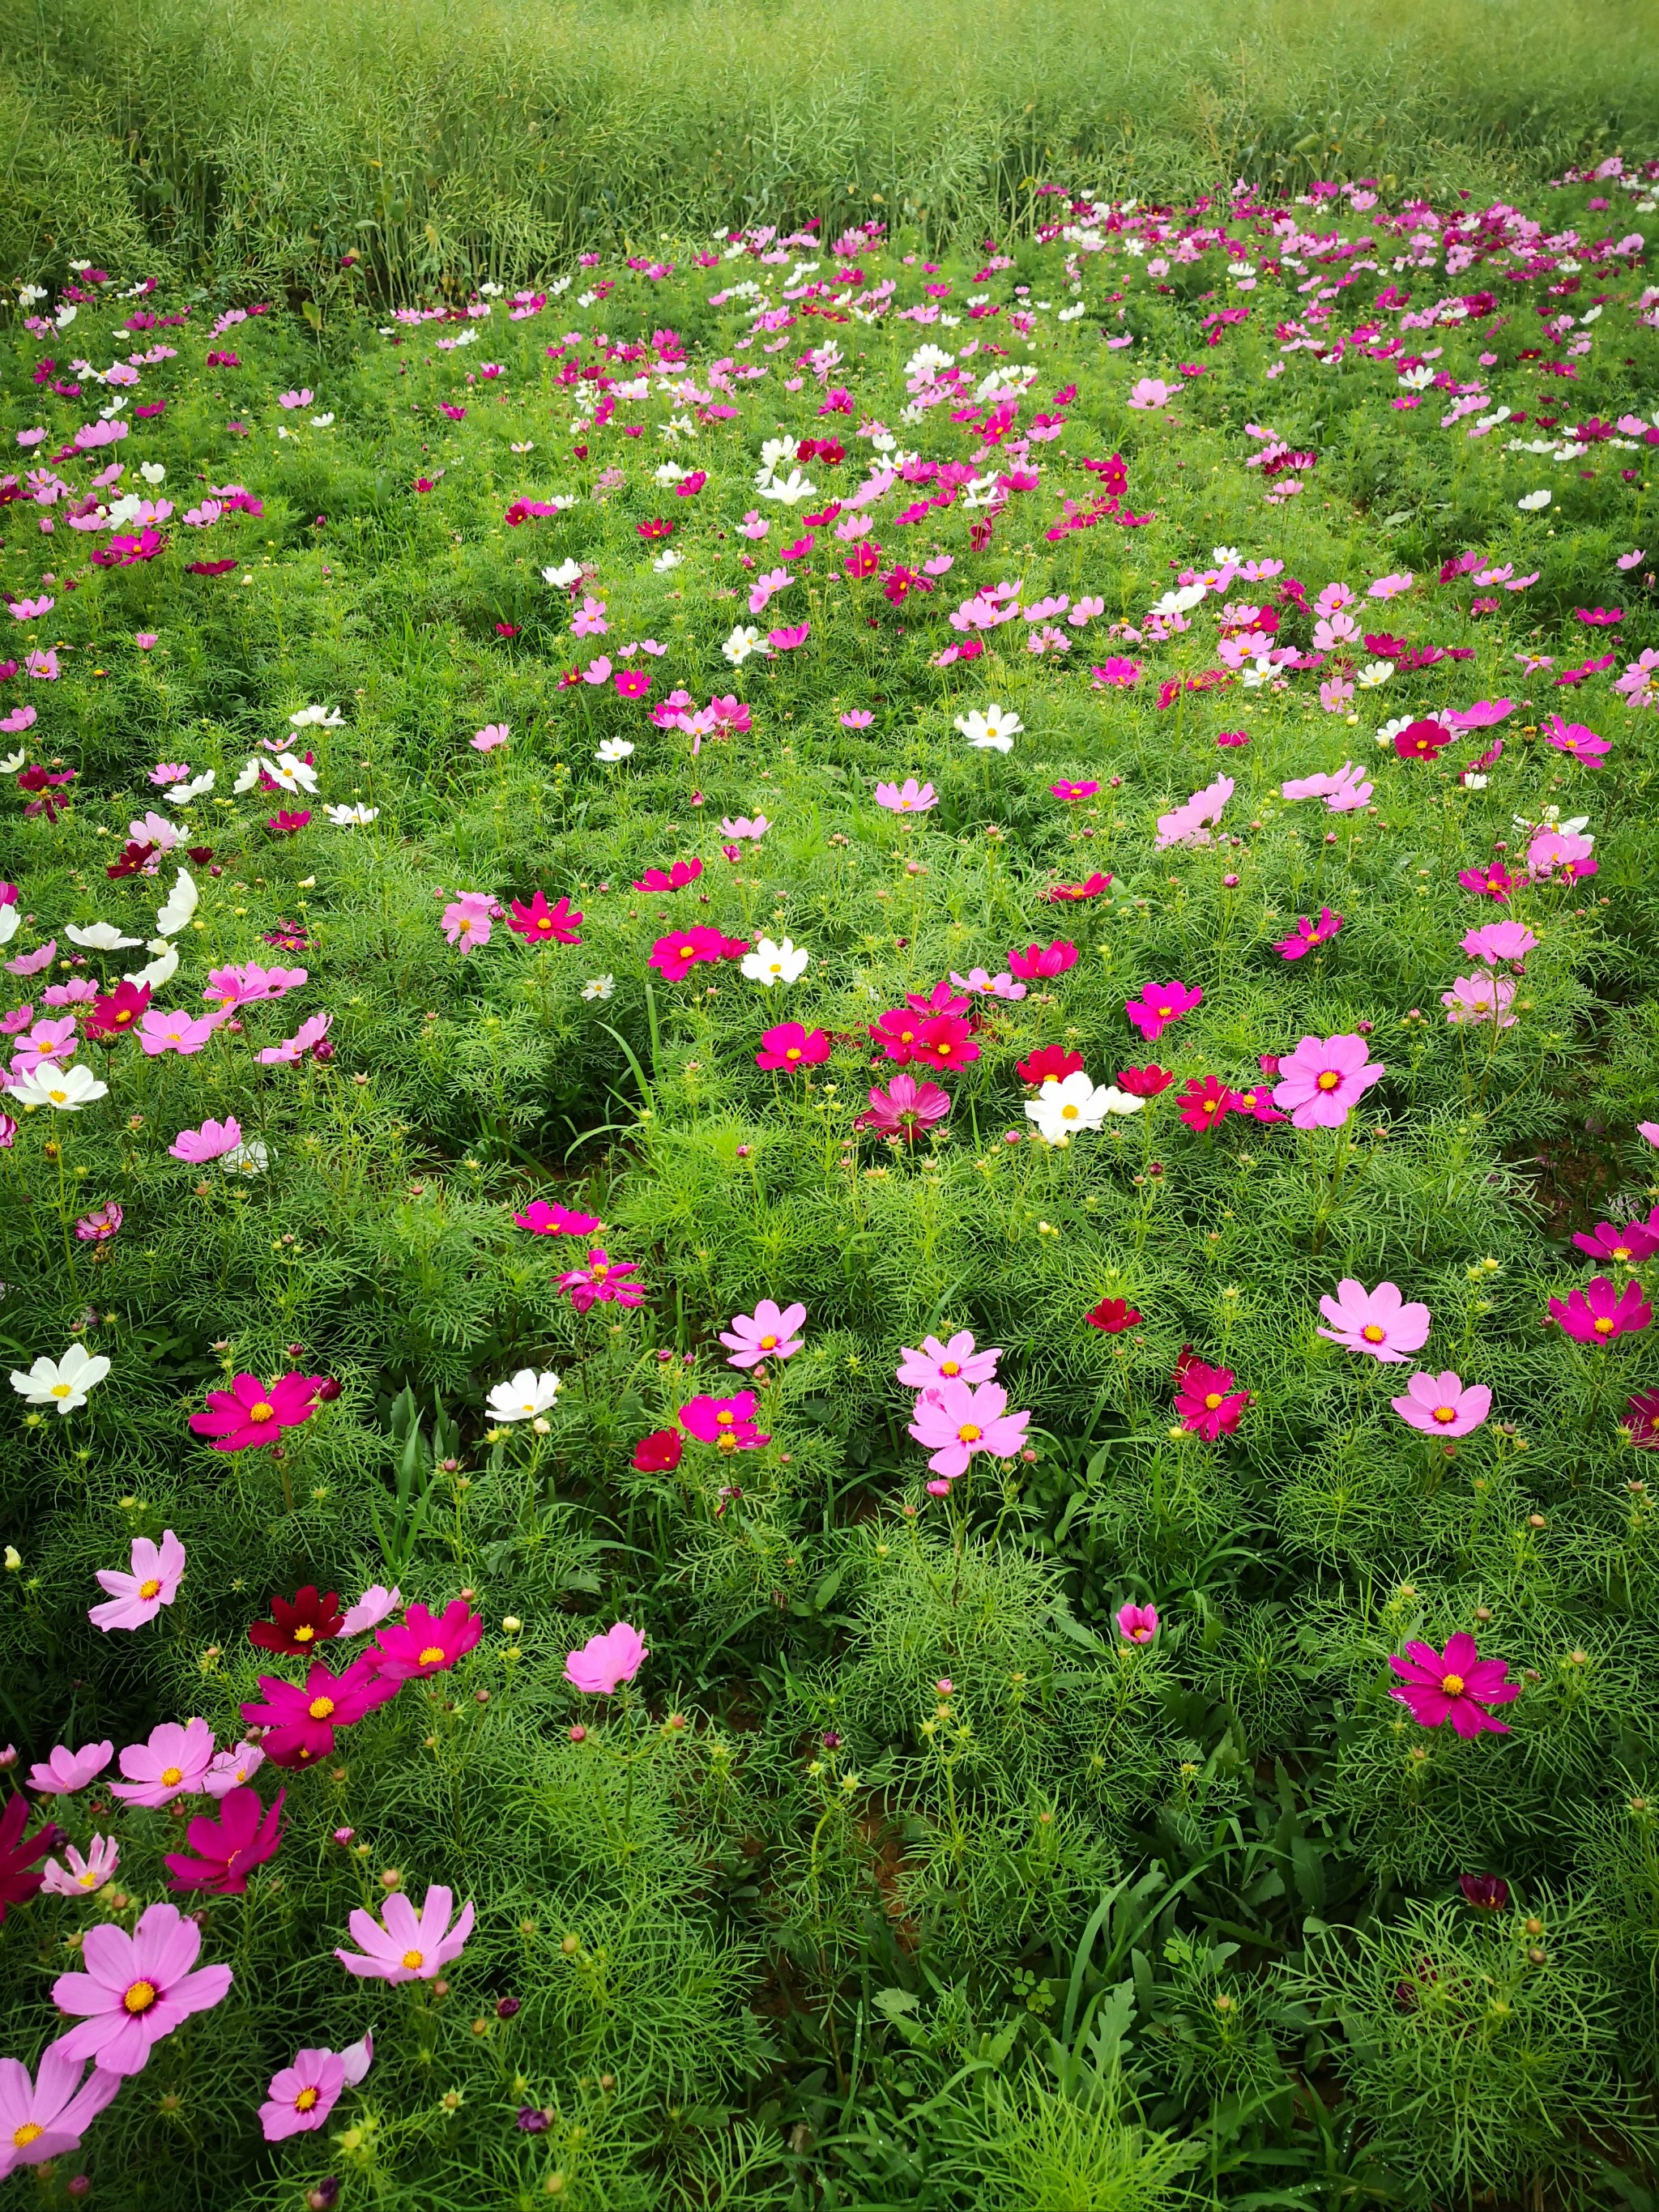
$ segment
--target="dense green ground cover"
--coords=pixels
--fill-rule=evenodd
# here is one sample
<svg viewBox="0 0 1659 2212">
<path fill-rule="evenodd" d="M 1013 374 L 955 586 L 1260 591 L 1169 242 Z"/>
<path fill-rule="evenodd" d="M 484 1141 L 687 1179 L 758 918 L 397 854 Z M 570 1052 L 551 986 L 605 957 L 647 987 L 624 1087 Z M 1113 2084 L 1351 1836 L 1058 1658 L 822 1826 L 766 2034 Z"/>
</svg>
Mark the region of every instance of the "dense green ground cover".
<svg viewBox="0 0 1659 2212">
<path fill-rule="evenodd" d="M 482 1627 L 370 1713 L 284 1774 L 276 1737 L 247 1786 L 283 1802 L 282 1844 L 240 1892 L 185 1896 L 232 1980 L 17 2197 L 181 2207 L 349 2206 L 659 2206 L 1651 2205 L 1658 1853 L 1649 1278 L 1655 1077 L 1654 717 L 1652 175 L 1613 163 L 1496 209 L 1349 190 L 1151 212 L 1038 201 L 1048 232 L 962 258 L 868 229 L 717 236 L 394 319 L 349 270 L 319 319 L 205 286 L 134 291 L 143 260 L 81 266 L 15 317 L 5 382 L 6 825 L 10 1133 L 0 1154 L 7 1364 L 107 1360 L 81 1401 L 8 1395 L 1 1704 L 27 1778 L 55 1743 L 133 1745 L 196 1712 L 234 1747 L 260 1677 L 303 1674 L 247 1640 L 275 1596 L 381 1585 Z M 37 1813 L 118 1840 L 119 1869 L 90 1895 L 21 1897 L 0 1929 L 3 2050 L 34 2064 L 82 1936 L 162 1900 L 187 1814 L 117 1804 L 114 1767 Z M 341 1972 L 348 1914 L 433 1882 L 476 1914 L 444 1979 L 380 1987 Z M 999 1352 L 1007 1407 L 944 1401 L 997 1448 L 931 1477 L 908 1348 L 964 1330 Z M 279 2068 L 374 2028 L 374 2064 L 317 2131 L 266 2144 L 257 2113 Z M 143 1626 L 99 1628 L 94 1577 L 171 1528 L 189 1564 Z M 1392 1366 L 1318 1332 L 1346 1278 L 1428 1308 Z M 1334 1039 L 1381 1074 L 1312 1127 L 1280 1062 Z M 721 1338 L 763 1299 L 805 1305 L 799 1350 L 738 1373 Z M 566 1655 L 621 1620 L 649 1645 L 630 1689 L 579 1691 Z M 1070 1143 L 1036 1080 L 1038 1052 L 1080 1056 L 1090 1103 Z M 860 1124 L 907 1079 L 949 1106 L 914 1142 Z M 189 1420 L 241 1375 L 246 1449 L 217 1455 Z M 1410 1706 L 1389 1661 L 1458 1637 L 1426 1691 Z M 1392 1407 L 1420 1368 L 1427 1433 Z"/>
</svg>

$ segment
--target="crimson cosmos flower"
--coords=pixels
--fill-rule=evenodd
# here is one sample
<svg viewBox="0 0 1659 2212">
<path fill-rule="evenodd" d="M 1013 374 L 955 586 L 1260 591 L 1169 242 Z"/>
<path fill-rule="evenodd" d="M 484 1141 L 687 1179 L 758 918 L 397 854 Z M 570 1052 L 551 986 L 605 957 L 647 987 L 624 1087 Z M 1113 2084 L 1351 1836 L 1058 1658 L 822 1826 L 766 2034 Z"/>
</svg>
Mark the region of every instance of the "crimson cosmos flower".
<svg viewBox="0 0 1659 2212">
<path fill-rule="evenodd" d="M 1017 1072 L 1023 1084 L 1036 1086 L 1050 1078 L 1062 1081 L 1070 1074 L 1081 1071 L 1085 1065 L 1083 1054 L 1051 1044 L 1037 1048 L 1017 1065 Z"/>
<path fill-rule="evenodd" d="M 806 1065 L 819 1065 L 830 1060 L 831 1048 L 830 1038 L 822 1029 L 807 1030 L 799 1022 L 789 1022 L 775 1025 L 763 1033 L 761 1051 L 755 1054 L 756 1065 L 764 1070 L 790 1069 Z"/>
<path fill-rule="evenodd" d="M 27 1798 L 19 1792 L 11 1796 L 0 1817 L 0 1923 L 3 1922 L 9 1906 L 34 1895 L 42 1886 L 45 1873 L 33 1864 L 52 1849 L 60 1838 L 57 1824 L 49 1821 L 31 1837 L 21 1837 L 31 1810 Z"/>
<path fill-rule="evenodd" d="M 689 860 L 675 860 L 667 872 L 655 867 L 647 869 L 641 879 L 634 881 L 631 886 L 635 891 L 646 893 L 665 893 L 688 886 L 702 876 L 703 866 L 701 859 L 694 858 Z"/>
<path fill-rule="evenodd" d="M 83 1032 L 88 1037 L 118 1036 L 137 1026 L 151 1000 L 151 985 L 137 986 L 130 980 L 123 979 L 111 994 L 99 995 L 83 1021 Z"/>
<path fill-rule="evenodd" d="M 166 1854 L 165 1859 L 173 1876 L 168 1886 L 174 1893 L 198 1890 L 222 1895 L 243 1893 L 252 1869 L 273 1856 L 280 1845 L 284 1790 L 280 1789 L 270 1808 L 264 1808 L 257 1790 L 245 1786 L 229 1790 L 221 1802 L 217 1820 L 204 1814 L 190 1820 L 185 1840 L 195 1858 L 184 1852 Z"/>
<path fill-rule="evenodd" d="M 684 1451 L 683 1437 L 678 1430 L 665 1429 L 653 1432 L 640 1440 L 634 1450 L 631 1464 L 635 1471 L 643 1473 L 672 1472 L 680 1465 Z"/>
<path fill-rule="evenodd" d="M 750 949 L 750 940 L 728 939 L 719 930 L 706 925 L 693 925 L 655 941 L 647 963 L 670 980 L 683 980 L 695 965 L 738 958 Z"/>
<path fill-rule="evenodd" d="M 1108 1297 L 1102 1301 L 1085 1316 L 1089 1326 L 1109 1334 L 1115 1334 L 1139 1326 L 1143 1318 L 1139 1311 L 1121 1297 Z"/>
<path fill-rule="evenodd" d="M 1249 1391 L 1233 1391 L 1234 1372 L 1220 1367 L 1212 1367 L 1193 1357 L 1187 1347 L 1177 1364 L 1175 1407 L 1184 1428 L 1210 1441 L 1237 1430 L 1243 1413 L 1252 1401 Z"/>
<path fill-rule="evenodd" d="M 1143 1068 L 1133 1067 L 1118 1071 L 1115 1079 L 1118 1087 L 1133 1096 L 1142 1097 L 1155 1097 L 1176 1080 L 1176 1074 L 1154 1064 Z"/>
<path fill-rule="evenodd" d="M 234 1451 L 277 1443 L 284 1429 L 301 1424 L 313 1412 L 323 1379 L 290 1372 L 265 1386 L 256 1375 L 239 1373 L 229 1390 L 208 1393 L 208 1411 L 190 1415 L 189 1425 L 195 1433 L 208 1439 L 215 1451 Z"/>
<path fill-rule="evenodd" d="M 314 1584 L 299 1589 L 291 1602 L 277 1596 L 271 1600 L 271 1622 L 258 1621 L 249 1626 L 249 1640 L 258 1648 L 275 1653 L 305 1656 L 320 1641 L 339 1635 L 343 1624 L 337 1594 L 331 1591 L 320 1597 Z"/>
</svg>

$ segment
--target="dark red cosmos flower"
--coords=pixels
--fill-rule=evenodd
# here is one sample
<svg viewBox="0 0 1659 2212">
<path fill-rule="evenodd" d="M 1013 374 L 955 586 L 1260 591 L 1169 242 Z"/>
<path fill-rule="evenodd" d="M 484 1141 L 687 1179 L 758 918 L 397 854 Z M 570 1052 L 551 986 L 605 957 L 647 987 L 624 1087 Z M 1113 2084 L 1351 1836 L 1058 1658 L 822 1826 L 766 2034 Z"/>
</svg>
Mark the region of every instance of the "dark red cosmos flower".
<svg viewBox="0 0 1659 2212">
<path fill-rule="evenodd" d="M 138 1026 L 140 1018 L 149 1005 L 152 988 L 148 984 L 137 987 L 130 980 L 124 978 L 112 993 L 98 995 L 82 1025 L 87 1036 L 118 1036 Z"/>
<path fill-rule="evenodd" d="M 582 942 L 576 927 L 583 919 L 581 912 L 571 912 L 568 896 L 562 896 L 555 906 L 550 908 L 544 893 L 538 889 L 527 903 L 515 899 L 510 902 L 509 930 L 530 942 L 554 941 L 568 945 L 578 945 Z"/>
<path fill-rule="evenodd" d="M 276 1653 L 304 1656 L 320 1641 L 331 1638 L 340 1632 L 343 1620 L 337 1594 L 331 1591 L 320 1597 L 314 1584 L 300 1588 L 291 1602 L 276 1595 L 270 1601 L 271 1621 L 258 1620 L 249 1626 L 249 1641 L 258 1648 Z"/>
<path fill-rule="evenodd" d="M 1145 1097 L 1156 1097 L 1176 1080 L 1174 1071 L 1165 1071 L 1155 1064 L 1144 1067 L 1132 1067 L 1116 1072 L 1115 1081 L 1118 1086 L 1132 1096 Z"/>
<path fill-rule="evenodd" d="M 1442 723 L 1430 719 L 1419 719 L 1398 732 L 1395 738 L 1395 750 L 1401 759 L 1433 759 L 1450 740 L 1453 733 Z"/>
<path fill-rule="evenodd" d="M 164 1859 L 173 1875 L 168 1886 L 174 1892 L 201 1891 L 219 1895 L 243 1893 L 252 1869 L 275 1856 L 282 1837 L 281 1814 L 286 1790 L 281 1788 L 269 1809 L 264 1808 L 257 1790 L 246 1785 L 228 1792 L 221 1802 L 217 1820 L 205 1814 L 191 1820 L 186 1830 L 186 1841 L 194 1858 L 185 1853 L 167 1853 Z"/>
<path fill-rule="evenodd" d="M 465 1598 L 456 1598 L 436 1617 L 418 1602 L 410 1606 L 402 1623 L 383 1625 L 377 1644 L 366 1655 L 381 1677 L 395 1684 L 448 1670 L 477 1645 L 482 1635 L 482 1616 L 472 1612 Z"/>
<path fill-rule="evenodd" d="M 1121 1297 L 1107 1297 L 1085 1316 L 1088 1325 L 1106 1334 L 1116 1334 L 1139 1326 L 1143 1318 L 1139 1311 Z"/>
<path fill-rule="evenodd" d="M 234 571 L 238 566 L 236 560 L 233 558 L 216 562 L 195 562 L 185 564 L 187 573 L 202 576 L 217 576 Z"/>
<path fill-rule="evenodd" d="M 1472 1907 L 1480 1911 L 1495 1911 L 1507 1909 L 1510 1901 L 1510 1890 L 1504 1878 L 1492 1875 L 1459 1875 L 1459 1886 L 1466 1899 Z"/>
<path fill-rule="evenodd" d="M 1066 1077 L 1082 1069 L 1085 1064 L 1082 1054 L 1054 1045 L 1046 1045 L 1036 1048 L 1024 1060 L 1017 1064 L 1017 1072 L 1022 1083 L 1037 1086 L 1050 1078 L 1063 1081 Z"/>
<path fill-rule="evenodd" d="M 29 1802 L 20 1792 L 12 1796 L 0 1816 L 0 1923 L 3 1922 L 9 1906 L 33 1896 L 40 1889 L 45 1875 L 32 1863 L 46 1855 L 59 1840 L 60 1832 L 56 1824 L 49 1821 L 31 1837 L 24 1838 L 21 1835 L 29 1816 Z"/>
<path fill-rule="evenodd" d="M 666 1429 L 653 1432 L 641 1439 L 635 1448 L 632 1461 L 633 1470 L 641 1473 L 672 1472 L 680 1465 L 684 1450 L 684 1440 L 678 1429 Z"/>
</svg>

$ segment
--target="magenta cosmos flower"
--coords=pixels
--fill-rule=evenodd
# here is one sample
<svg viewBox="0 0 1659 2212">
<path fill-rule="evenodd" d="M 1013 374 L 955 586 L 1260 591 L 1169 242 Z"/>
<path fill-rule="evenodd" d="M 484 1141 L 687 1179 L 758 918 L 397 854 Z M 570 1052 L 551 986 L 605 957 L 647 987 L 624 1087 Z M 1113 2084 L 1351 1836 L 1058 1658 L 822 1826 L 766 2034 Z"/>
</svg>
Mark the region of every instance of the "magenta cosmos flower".
<svg viewBox="0 0 1659 2212">
<path fill-rule="evenodd" d="M 142 2071 L 155 2045 L 173 2034 L 190 2015 L 221 2003 L 233 1984 L 232 1969 L 223 1963 L 196 1968 L 203 1936 L 196 1923 L 168 1902 L 148 1906 L 131 1933 L 109 1922 L 86 1929 L 81 1952 L 86 1971 L 63 1974 L 53 1985 L 52 1999 L 61 2011 L 82 2020 L 49 2048 L 68 2061 L 92 2058 L 100 2070 L 122 2077 Z"/>
<path fill-rule="evenodd" d="M 109 1763 L 113 1755 L 113 1741 L 85 1745 L 76 1753 L 62 1745 L 55 1747 L 45 1762 L 36 1762 L 27 1777 L 29 1786 L 40 1794 L 74 1794 L 85 1788 Z"/>
<path fill-rule="evenodd" d="M 1430 1310 L 1425 1304 L 1404 1301 L 1397 1285 L 1386 1280 L 1370 1291 L 1356 1279 L 1342 1279 L 1336 1297 L 1323 1295 L 1320 1301 L 1321 1310 L 1331 1326 L 1320 1328 L 1316 1334 L 1348 1349 L 1365 1353 L 1385 1364 L 1401 1364 L 1425 1343 L 1431 1327 Z"/>
<path fill-rule="evenodd" d="M 1286 961 L 1300 959 L 1336 934 L 1343 927 L 1345 918 L 1323 906 L 1316 921 L 1305 916 L 1298 917 L 1296 933 L 1284 940 L 1276 941 L 1275 948 Z"/>
<path fill-rule="evenodd" d="M 895 1376 L 900 1383 L 919 1391 L 956 1381 L 973 1385 L 994 1380 L 1001 1348 L 977 1349 L 971 1332 L 959 1331 L 944 1344 L 932 1335 L 925 1337 L 921 1351 L 902 1346 L 901 1364 Z"/>
<path fill-rule="evenodd" d="M 1486 1385 L 1463 1385 L 1456 1373 L 1448 1370 L 1437 1375 L 1420 1371 L 1408 1379 L 1405 1395 L 1391 1399 L 1393 1408 L 1406 1423 L 1428 1434 L 1455 1437 L 1473 1432 L 1486 1420 L 1491 1408 L 1491 1390 Z"/>
<path fill-rule="evenodd" d="M 755 1054 L 756 1065 L 764 1070 L 791 1069 L 805 1065 L 819 1065 L 830 1059 L 830 1039 L 822 1029 L 808 1030 L 798 1021 L 777 1024 L 763 1032 L 762 1049 Z"/>
<path fill-rule="evenodd" d="M 237 1374 L 230 1390 L 208 1392 L 208 1410 L 190 1415 L 188 1424 L 194 1433 L 209 1440 L 211 1449 L 223 1453 L 277 1443 L 284 1430 L 304 1422 L 314 1409 L 321 1379 L 290 1372 L 266 1385 L 256 1375 Z"/>
<path fill-rule="evenodd" d="M 30 1837 L 21 1836 L 29 1815 L 29 1802 L 21 1792 L 13 1794 L 0 1815 L 0 1923 L 3 1923 L 9 1906 L 34 1895 L 43 1886 L 46 1874 L 34 1864 L 59 1842 L 63 1832 L 51 1820 Z"/>
<path fill-rule="evenodd" d="M 1385 1074 L 1383 1065 L 1370 1063 L 1366 1041 L 1356 1034 L 1322 1039 L 1304 1036 L 1293 1053 L 1279 1060 L 1279 1079 L 1272 1093 L 1274 1104 L 1290 1114 L 1293 1126 L 1303 1128 L 1341 1127 L 1364 1092 Z"/>
<path fill-rule="evenodd" d="M 482 1617 L 471 1611 L 465 1599 L 457 1598 L 436 1618 L 419 1602 L 410 1604 L 403 1622 L 382 1628 L 377 1647 L 368 1655 L 368 1662 L 386 1681 L 397 1684 L 447 1670 L 474 1649 L 482 1637 Z"/>
<path fill-rule="evenodd" d="M 994 1382 L 974 1387 L 960 1380 L 947 1380 L 921 1393 L 908 1433 L 930 1454 L 929 1471 L 949 1480 L 964 1474 L 975 1455 L 986 1452 L 1000 1458 L 1014 1458 L 1024 1444 L 1024 1431 L 1031 1417 L 1029 1410 L 1008 1415 L 1006 1390 Z"/>
<path fill-rule="evenodd" d="M 173 1603 L 186 1563 L 185 1547 L 170 1529 L 165 1531 L 159 1545 L 145 1536 L 133 1540 L 130 1571 L 101 1569 L 95 1573 L 100 1585 L 110 1595 L 107 1601 L 88 1608 L 88 1620 L 106 1632 L 114 1628 L 135 1629 L 155 1619 L 161 1609 Z"/>
<path fill-rule="evenodd" d="M 257 1678 L 266 1702 L 249 1701 L 240 1706 L 244 1720 L 267 1729 L 262 1747 L 271 1761 L 282 1766 L 311 1765 L 332 1752 L 337 1728 L 354 1723 L 396 1694 L 398 1682 L 380 1678 L 372 1653 L 365 1653 L 338 1675 L 319 1659 L 311 1662 L 304 1686 L 264 1674 Z"/>
<path fill-rule="evenodd" d="M 202 1891 L 216 1894 L 244 1893 L 250 1873 L 273 1856 L 280 1845 L 285 1790 L 280 1790 L 269 1808 L 264 1808 L 256 1790 L 240 1786 L 223 1796 L 217 1820 L 204 1814 L 191 1820 L 185 1832 L 189 1851 L 164 1855 L 173 1877 L 168 1886 L 176 1892 Z"/>
<path fill-rule="evenodd" d="M 670 980 L 683 980 L 697 964 L 738 958 L 750 949 L 750 940 L 726 938 L 721 931 L 705 925 L 693 925 L 654 941 L 648 964 Z"/>
<path fill-rule="evenodd" d="M 354 1910 L 349 1918 L 349 1933 L 362 1948 L 361 1955 L 337 1948 L 335 1954 L 348 1972 L 361 1978 L 382 1979 L 395 1984 L 417 1979 L 430 1980 L 461 1954 L 474 1923 L 473 1904 L 465 1904 L 452 1929 L 453 1893 L 446 1886 L 431 1885 L 418 1916 L 410 1899 L 398 1893 L 388 1897 L 380 1922 L 362 1909 Z"/>
<path fill-rule="evenodd" d="M 597 1303 L 613 1302 L 631 1309 L 643 1304 L 644 1289 L 626 1279 L 638 1273 L 638 1263 L 614 1263 L 602 1247 L 589 1250 L 586 1266 L 568 1270 L 556 1278 L 556 1287 L 568 1292 L 575 1313 L 585 1314 Z"/>
<path fill-rule="evenodd" d="M 1638 1282 L 1630 1279 L 1619 1292 L 1607 1277 L 1597 1276 L 1583 1290 L 1574 1290 L 1565 1302 L 1553 1297 L 1547 1301 L 1548 1314 L 1567 1334 L 1579 1342 L 1604 1346 L 1623 1334 L 1644 1330 L 1650 1325 L 1653 1313 Z"/>
<path fill-rule="evenodd" d="M 1155 1607 L 1150 1605 L 1143 1607 L 1127 1601 L 1117 1612 L 1115 1619 L 1121 1637 L 1131 1644 L 1147 1644 L 1155 1639 L 1159 1627 L 1159 1617 Z"/>
<path fill-rule="evenodd" d="M 1390 1656 L 1389 1666 L 1401 1680 L 1389 1693 L 1407 1705 L 1414 1718 L 1425 1727 L 1438 1727 L 1449 1722 L 1460 1737 L 1469 1740 L 1483 1732 L 1507 1733 L 1508 1725 L 1492 1717 L 1485 1707 L 1512 1702 L 1520 1693 L 1520 1686 L 1506 1681 L 1507 1662 L 1479 1659 L 1474 1638 L 1462 1632 L 1450 1638 L 1443 1653 L 1421 1642 L 1407 1643 L 1406 1657 Z"/>
<path fill-rule="evenodd" d="M 343 2051 L 299 2050 L 290 2065 L 278 2070 L 270 2081 L 266 2101 L 259 2107 L 258 2116 L 266 2142 L 281 2142 L 298 2133 L 319 2130 L 325 2124 L 345 2086 L 356 2086 L 365 2078 L 373 2057 L 373 2033 Z"/>
<path fill-rule="evenodd" d="M 1177 979 L 1165 984 L 1149 984 L 1144 988 L 1140 997 L 1126 1003 L 1126 1014 L 1149 1042 L 1156 1040 L 1166 1028 L 1200 1005 L 1204 994 L 1201 987 L 1188 987 Z"/>
<path fill-rule="evenodd" d="M 869 1091 L 869 1110 L 856 1119 L 854 1127 L 871 1130 L 880 1135 L 901 1138 L 908 1145 L 948 1115 L 951 1109 L 949 1096 L 938 1085 L 901 1073 L 892 1077 L 886 1090 L 873 1085 Z"/>
<path fill-rule="evenodd" d="M 112 1794 L 131 1805 L 155 1808 L 167 1806 L 178 1796 L 200 1794 L 215 1753 L 214 1732 L 205 1719 L 197 1717 L 183 1724 L 170 1722 L 157 1724 L 145 1743 L 127 1746 L 120 1752 L 118 1763 L 125 1779 L 112 1785 Z"/>
<path fill-rule="evenodd" d="M 33 2081 L 26 2066 L 14 2057 L 0 2057 L 0 2179 L 5 2179 L 20 2165 L 35 2165 L 78 2149 L 86 2126 L 112 2103 L 122 2086 L 120 2075 L 96 2068 L 82 2087 L 83 2062 L 65 2058 L 56 2045 L 44 2051 Z"/>
<path fill-rule="evenodd" d="M 720 1332 L 720 1341 L 729 1349 L 727 1364 L 738 1369 L 750 1370 L 767 1358 L 787 1360 L 803 1347 L 804 1339 L 796 1334 L 804 1325 L 807 1308 L 799 1302 L 781 1310 L 772 1299 L 759 1300 L 753 1314 L 735 1316 L 727 1332 Z"/>
<path fill-rule="evenodd" d="M 584 1693 L 610 1696 L 623 1683 L 632 1683 L 649 1653 L 640 1631 L 621 1620 L 607 1631 L 592 1637 L 583 1646 L 568 1653 L 564 1671 L 566 1680 Z"/>
<path fill-rule="evenodd" d="M 769 1436 L 759 1434 L 755 1426 L 757 1401 L 753 1391 L 744 1391 L 727 1400 L 702 1395 L 687 1401 L 679 1410 L 678 1421 L 686 1433 L 702 1442 L 712 1443 L 725 1452 L 760 1449 L 771 1440 Z"/>
<path fill-rule="evenodd" d="M 1235 1373 L 1223 1367 L 1213 1367 L 1184 1352 L 1176 1372 L 1175 1409 L 1184 1429 L 1211 1442 L 1235 1431 L 1252 1398 L 1249 1390 L 1234 1390 Z"/>
</svg>

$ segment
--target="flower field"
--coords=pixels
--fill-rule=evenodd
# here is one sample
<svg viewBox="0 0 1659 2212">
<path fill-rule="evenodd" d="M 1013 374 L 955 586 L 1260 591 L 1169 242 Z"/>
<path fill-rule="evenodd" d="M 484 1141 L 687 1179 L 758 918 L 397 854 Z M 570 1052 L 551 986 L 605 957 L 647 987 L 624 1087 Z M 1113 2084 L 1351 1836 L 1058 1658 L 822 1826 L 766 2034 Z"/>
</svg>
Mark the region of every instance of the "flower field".
<svg viewBox="0 0 1659 2212">
<path fill-rule="evenodd" d="M 1659 2120 L 1659 992 L 1655 981 L 1659 162 L 1610 154 L 1513 196 L 1320 181 L 1154 203 L 1042 185 L 1019 222 L 950 247 L 884 219 L 713 228 L 416 295 L 347 252 L 323 295 L 73 255 L 8 288 L 0 450 L 0 1275 L 3 1372 L 0 2166 L 19 2203 L 119 2207 L 1142 2212 L 1194 2205 L 1652 2209 Z"/>
</svg>

